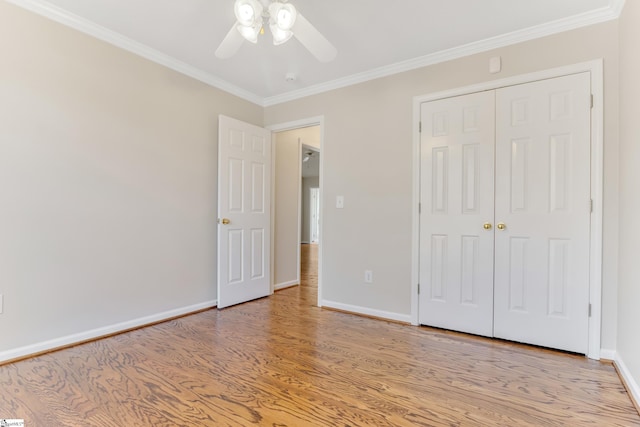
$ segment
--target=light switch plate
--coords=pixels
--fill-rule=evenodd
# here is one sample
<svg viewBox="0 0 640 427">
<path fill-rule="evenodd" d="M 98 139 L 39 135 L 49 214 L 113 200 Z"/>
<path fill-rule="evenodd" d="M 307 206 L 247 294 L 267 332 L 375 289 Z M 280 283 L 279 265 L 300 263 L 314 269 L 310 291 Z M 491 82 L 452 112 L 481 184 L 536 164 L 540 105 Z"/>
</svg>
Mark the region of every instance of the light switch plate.
<svg viewBox="0 0 640 427">
<path fill-rule="evenodd" d="M 340 209 L 344 208 L 344 196 L 336 196 L 336 208 Z"/>
<path fill-rule="evenodd" d="M 365 272 L 364 279 L 365 283 L 373 283 L 373 272 L 370 270 L 365 270 Z"/>
</svg>

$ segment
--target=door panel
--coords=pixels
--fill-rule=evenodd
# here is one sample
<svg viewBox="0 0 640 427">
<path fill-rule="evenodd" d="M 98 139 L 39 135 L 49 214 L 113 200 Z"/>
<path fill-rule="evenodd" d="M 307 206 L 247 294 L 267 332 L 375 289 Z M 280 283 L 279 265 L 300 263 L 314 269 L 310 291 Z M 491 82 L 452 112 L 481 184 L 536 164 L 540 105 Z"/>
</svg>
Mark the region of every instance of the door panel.
<svg viewBox="0 0 640 427">
<path fill-rule="evenodd" d="M 269 295 L 271 291 L 269 267 L 270 233 L 270 214 L 271 136 L 270 131 L 224 116 L 219 116 L 219 126 L 218 227 L 218 308 L 224 307 Z M 222 218 L 229 220 L 228 224 L 220 222 Z"/>
<path fill-rule="evenodd" d="M 496 337 L 582 353 L 586 353 L 588 340 L 590 188 L 590 77 L 588 73 L 568 76 L 496 90 L 496 223 L 505 223 L 505 229 L 496 229 L 494 332 Z"/>
<path fill-rule="evenodd" d="M 422 133 L 421 138 L 421 168 L 420 269 L 421 285 L 419 319 L 422 324 L 488 336 L 492 336 L 493 290 L 493 231 L 482 228 L 484 223 L 493 224 L 494 195 L 493 170 L 494 142 L 494 92 L 485 92 L 426 103 L 421 106 Z"/>
</svg>

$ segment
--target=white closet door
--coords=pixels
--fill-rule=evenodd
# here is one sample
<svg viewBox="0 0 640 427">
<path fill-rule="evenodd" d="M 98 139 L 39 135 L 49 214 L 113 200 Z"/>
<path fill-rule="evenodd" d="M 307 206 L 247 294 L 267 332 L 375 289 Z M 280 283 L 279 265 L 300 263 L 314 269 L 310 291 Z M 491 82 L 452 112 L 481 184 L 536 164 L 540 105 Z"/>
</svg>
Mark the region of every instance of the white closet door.
<svg viewBox="0 0 640 427">
<path fill-rule="evenodd" d="M 495 230 L 495 281 L 494 336 L 501 338 L 581 353 L 587 353 L 588 337 L 590 193 L 590 75 L 583 73 L 500 89 L 496 93 L 496 202 L 495 222 L 504 224 L 504 228 Z"/>
<path fill-rule="evenodd" d="M 420 283 L 419 320 L 421 324 L 488 336 L 492 336 L 493 305 L 493 229 L 484 229 L 483 224 L 493 225 L 494 189 L 494 92 L 490 91 L 424 103 L 421 107 L 421 204 L 420 227 Z"/>
</svg>

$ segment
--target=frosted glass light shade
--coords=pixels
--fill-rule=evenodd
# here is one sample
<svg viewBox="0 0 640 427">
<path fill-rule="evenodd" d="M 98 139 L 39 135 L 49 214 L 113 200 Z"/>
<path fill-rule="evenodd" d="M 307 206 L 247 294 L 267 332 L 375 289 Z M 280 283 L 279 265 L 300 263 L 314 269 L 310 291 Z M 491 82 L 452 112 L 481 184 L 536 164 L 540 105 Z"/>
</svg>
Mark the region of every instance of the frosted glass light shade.
<svg viewBox="0 0 640 427">
<path fill-rule="evenodd" d="M 286 31 L 290 31 L 294 24 L 297 16 L 297 12 L 294 6 L 289 3 L 274 2 L 269 5 L 269 13 L 271 22 L 277 26 L 281 30 Z"/>
<path fill-rule="evenodd" d="M 289 4 L 285 4 L 278 12 L 276 18 L 276 22 L 279 28 L 283 30 L 291 30 L 295 22 L 297 13 L 293 5 Z"/>
<path fill-rule="evenodd" d="M 234 12 L 237 19 L 240 25 L 248 27 L 254 26 L 258 21 L 262 19 L 262 15 L 263 7 L 259 1 L 255 0 L 236 0 L 234 7 Z"/>
<path fill-rule="evenodd" d="M 279 28 L 276 24 L 271 23 L 270 28 L 273 38 L 273 44 L 278 45 L 282 44 L 289 40 L 294 34 L 290 31 L 286 31 Z"/>
<path fill-rule="evenodd" d="M 257 39 L 261 29 L 262 29 L 262 23 L 258 23 L 253 26 L 246 26 L 239 24 L 237 28 L 241 35 L 247 40 L 252 43 L 257 43 Z"/>
</svg>

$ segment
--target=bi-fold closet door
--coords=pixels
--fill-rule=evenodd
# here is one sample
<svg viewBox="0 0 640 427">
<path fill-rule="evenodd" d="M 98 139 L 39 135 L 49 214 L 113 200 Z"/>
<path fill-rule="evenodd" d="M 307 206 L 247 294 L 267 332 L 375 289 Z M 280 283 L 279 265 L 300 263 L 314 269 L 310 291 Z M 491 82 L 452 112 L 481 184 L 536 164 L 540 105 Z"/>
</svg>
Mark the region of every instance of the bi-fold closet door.
<svg viewBox="0 0 640 427">
<path fill-rule="evenodd" d="M 589 72 L 566 76 L 423 103 L 421 107 L 421 152 L 420 279 L 419 320 L 421 324 L 583 353 L 588 350 L 590 191 L 590 77 Z"/>
</svg>

